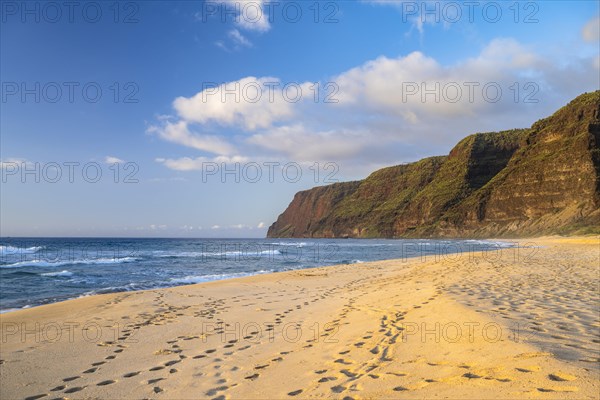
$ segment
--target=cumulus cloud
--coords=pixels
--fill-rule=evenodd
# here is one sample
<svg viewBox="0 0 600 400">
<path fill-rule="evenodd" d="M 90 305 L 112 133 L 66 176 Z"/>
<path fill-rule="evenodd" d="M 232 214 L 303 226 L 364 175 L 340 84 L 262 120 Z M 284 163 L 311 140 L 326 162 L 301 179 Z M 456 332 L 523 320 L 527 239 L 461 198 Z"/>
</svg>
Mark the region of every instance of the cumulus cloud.
<svg viewBox="0 0 600 400">
<path fill-rule="evenodd" d="M 483 107 L 490 107 L 495 99 L 494 86 L 499 85 L 506 89 L 511 84 L 503 85 L 511 80 L 518 79 L 520 73 L 536 66 L 537 57 L 513 39 L 496 39 L 483 49 L 478 56 L 450 66 L 445 66 L 420 52 L 414 52 L 402 57 L 395 58 L 381 57 L 350 70 L 333 79 L 339 84 L 339 107 L 357 106 L 386 111 L 400 117 L 410 124 L 415 124 L 433 116 L 467 116 L 479 111 Z M 488 83 L 490 87 L 483 92 L 484 87 Z"/>
<path fill-rule="evenodd" d="M 600 16 L 599 16 L 592 19 L 583 27 L 582 31 L 582 35 L 583 39 L 587 42 L 591 42 L 592 43 L 600 41 Z"/>
<path fill-rule="evenodd" d="M 159 125 L 150 129 L 163 139 L 214 154 L 172 159 L 161 158 L 156 160 L 169 168 L 181 171 L 197 170 L 206 162 L 243 162 L 260 159 L 302 161 L 339 162 L 347 170 L 360 166 L 366 170 L 376 166 L 414 160 L 428 155 L 443 154 L 460 138 L 477 131 L 506 129 L 529 126 L 534 120 L 548 115 L 577 94 L 598 88 L 598 54 L 591 57 L 563 57 L 569 62 L 555 63 L 556 55 L 540 55 L 512 38 L 498 38 L 490 42 L 475 55 L 451 64 L 445 64 L 421 52 L 414 52 L 393 58 L 382 56 L 332 77 L 329 81 L 336 84 L 335 104 L 312 100 L 312 82 L 298 83 L 304 96 L 298 101 L 291 101 L 282 89 L 286 85 L 276 77 L 246 77 L 236 81 L 207 87 L 190 97 L 178 97 L 172 104 L 177 116 L 161 119 Z M 192 131 L 214 132 L 226 129 L 229 135 L 200 135 Z"/>
<path fill-rule="evenodd" d="M 342 129 L 319 132 L 307 129 L 303 124 L 299 123 L 294 125 L 273 128 L 263 133 L 258 133 L 248 138 L 248 142 L 283 155 L 290 159 L 297 161 L 332 160 L 348 159 L 355 156 L 367 147 L 374 139 L 366 132 L 356 132 Z"/>
<path fill-rule="evenodd" d="M 148 133 L 157 135 L 161 138 L 168 141 L 196 149 L 206 151 L 212 153 L 225 155 L 235 152 L 234 147 L 223 138 L 217 136 L 196 134 L 191 132 L 188 127 L 188 123 L 184 120 L 180 120 L 176 122 L 164 121 L 159 125 L 151 125 L 147 130 Z"/>
<path fill-rule="evenodd" d="M 285 89 L 278 78 L 266 77 L 261 78 L 247 77 L 237 81 L 229 82 L 218 85 L 212 85 L 206 84 L 202 91 L 189 98 L 179 96 L 173 103 L 174 108 L 179 116 L 185 120 L 202 124 L 212 122 L 225 126 L 238 126 L 247 130 L 252 130 L 269 127 L 275 122 L 290 118 L 293 114 L 293 103 L 287 100 L 296 94 L 288 94 L 290 88 Z M 305 93 L 309 91 L 309 82 L 299 86 Z"/>
<path fill-rule="evenodd" d="M 227 8 L 236 12 L 236 25 L 243 29 L 262 32 L 267 32 L 270 28 L 269 17 L 265 6 L 266 0 L 224 0 L 223 5 Z"/>
</svg>

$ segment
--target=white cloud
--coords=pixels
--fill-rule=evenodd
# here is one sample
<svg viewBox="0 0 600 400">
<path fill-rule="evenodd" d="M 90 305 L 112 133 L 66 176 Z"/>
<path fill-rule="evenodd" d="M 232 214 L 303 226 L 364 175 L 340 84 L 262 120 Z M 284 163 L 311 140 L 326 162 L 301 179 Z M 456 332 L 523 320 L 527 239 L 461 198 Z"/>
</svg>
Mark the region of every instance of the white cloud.
<svg viewBox="0 0 600 400">
<path fill-rule="evenodd" d="M 600 41 L 600 16 L 592 19 L 583 27 L 582 31 L 582 35 L 583 39 L 587 42 L 592 42 L 592 43 Z"/>
<path fill-rule="evenodd" d="M 229 49 L 224 42 L 225 41 L 219 40 L 214 43 L 217 47 L 218 47 L 228 52 L 230 51 Z"/>
<path fill-rule="evenodd" d="M 302 100 L 294 103 L 286 100 L 281 91 L 284 82 L 272 77 L 248 77 L 204 90 L 191 97 L 179 97 L 172 103 L 177 115 L 175 123 L 164 119 L 160 122 L 168 129 L 161 130 L 160 137 L 189 147 L 212 152 L 217 156 L 188 157 L 156 160 L 169 168 L 180 171 L 199 170 L 205 162 L 241 162 L 262 159 L 302 162 L 337 162 L 343 172 L 362 168 L 365 172 L 378 166 L 413 160 L 433 154 L 444 154 L 456 141 L 473 132 L 506 129 L 529 126 L 535 119 L 546 116 L 580 93 L 598 88 L 598 54 L 588 58 L 562 55 L 563 63 L 557 63 L 557 54 L 540 55 L 513 39 L 499 38 L 490 42 L 472 57 L 445 64 L 419 51 L 393 58 L 383 56 L 366 62 L 329 79 L 337 85 L 336 103 L 315 102 L 310 82 L 301 83 Z M 236 136 L 200 136 L 189 132 L 194 126 L 200 130 L 226 128 Z M 497 102 L 493 101 L 496 86 L 503 91 Z M 537 103 L 524 103 L 525 96 L 532 94 Z M 238 98 L 226 93 L 231 90 L 238 91 Z M 269 82 L 280 84 L 274 91 Z M 515 102 L 515 83 L 519 91 Z M 432 89 L 437 95 L 423 93 Z"/>
<path fill-rule="evenodd" d="M 269 17 L 265 6 L 266 0 L 224 0 L 223 3 L 227 10 L 231 10 L 237 12 L 236 21 L 236 25 L 242 29 L 263 32 L 267 32 L 270 28 Z"/>
<path fill-rule="evenodd" d="M 194 158 L 186 157 L 175 159 L 158 158 L 154 160 L 173 170 L 182 171 L 186 171 L 201 170 L 207 167 L 207 164 L 211 164 L 211 168 L 216 163 L 219 165 L 223 163 L 227 164 L 248 162 L 248 158 L 240 156 L 226 157 L 228 156 L 219 156 L 211 158 L 203 157 L 198 157 Z"/>
<path fill-rule="evenodd" d="M 253 46 L 252 42 L 237 29 L 231 29 L 227 34 L 227 40 L 219 40 L 214 43 L 215 45 L 223 50 L 228 52 L 239 51 L 245 48 L 249 48 Z"/>
<path fill-rule="evenodd" d="M 398 116 L 409 123 L 414 124 L 430 117 L 468 116 L 484 107 L 491 107 L 492 103 L 482 95 L 483 86 L 489 83 L 502 84 L 519 78 L 520 72 L 536 66 L 537 60 L 536 56 L 512 39 L 496 39 L 484 48 L 478 56 L 450 66 L 445 66 L 420 52 L 413 52 L 406 56 L 395 58 L 381 57 L 346 72 L 333 79 L 339 86 L 339 108 L 354 105 L 380 111 L 384 110 Z M 471 88 L 478 94 L 470 98 Z M 510 84 L 501 86 L 507 89 Z M 433 94 L 425 94 L 430 90 Z"/>
<path fill-rule="evenodd" d="M 104 161 L 106 164 L 125 163 L 125 161 L 119 158 L 112 156 L 106 156 Z"/>
<path fill-rule="evenodd" d="M 252 43 L 243 35 L 242 35 L 238 29 L 234 29 L 228 32 L 228 36 L 231 38 L 234 43 L 240 46 L 247 47 L 251 47 Z"/>
<path fill-rule="evenodd" d="M 277 127 L 269 130 L 264 133 L 258 133 L 248 138 L 248 142 L 270 150 L 282 153 L 290 159 L 297 161 L 330 160 L 348 159 L 356 155 L 373 141 L 372 135 L 349 131 L 343 129 L 318 132 L 307 129 L 303 124 L 299 123 L 294 125 Z"/>
<path fill-rule="evenodd" d="M 267 8 L 266 4 L 267 0 L 221 0 L 219 3 L 221 8 L 220 11 L 220 18 L 226 20 L 232 12 L 235 16 L 235 22 L 236 28 L 229 30 L 225 39 L 219 40 L 213 43 L 218 47 L 228 52 L 238 51 L 244 48 L 248 48 L 252 47 L 252 42 L 239 30 L 262 33 L 267 32 L 271 27 Z M 201 17 L 196 16 L 199 20 Z"/>
<path fill-rule="evenodd" d="M 189 130 L 187 121 L 180 120 L 174 123 L 167 121 L 163 121 L 162 125 L 153 125 L 148 128 L 147 133 L 156 134 L 163 139 L 175 143 L 196 149 L 218 154 L 230 154 L 236 151 L 225 139 L 217 136 L 207 135 L 201 135 L 193 133 Z"/>
<path fill-rule="evenodd" d="M 264 222 L 260 222 L 257 226 L 258 229 L 261 229 L 266 227 L 265 223 Z"/>
<path fill-rule="evenodd" d="M 173 105 L 179 116 L 187 121 L 204 124 L 209 122 L 213 122 L 225 126 L 238 126 L 248 130 L 270 127 L 273 123 L 290 118 L 293 114 L 293 103 L 286 100 L 285 96 L 292 97 L 294 93 L 286 95 L 279 79 L 268 77 L 259 78 L 253 77 L 247 77 L 237 81 L 229 82 L 213 87 L 206 87 L 200 92 L 190 98 L 182 97 L 175 98 Z M 300 86 L 302 93 L 308 93 L 310 84 L 306 83 Z M 170 136 L 182 136 L 181 132 Z M 178 129 L 188 128 L 184 125 Z M 220 154 L 229 154 L 229 152 L 224 152 Z"/>
<path fill-rule="evenodd" d="M 213 230 L 217 230 L 221 228 L 219 225 L 214 225 L 210 228 Z"/>
<path fill-rule="evenodd" d="M 25 168 L 29 169 L 34 166 L 33 165 L 33 164 L 25 159 L 17 158 L 8 158 L 4 160 L 0 160 L 0 170 L 18 171 L 21 168 L 22 164 L 25 164 Z"/>
</svg>

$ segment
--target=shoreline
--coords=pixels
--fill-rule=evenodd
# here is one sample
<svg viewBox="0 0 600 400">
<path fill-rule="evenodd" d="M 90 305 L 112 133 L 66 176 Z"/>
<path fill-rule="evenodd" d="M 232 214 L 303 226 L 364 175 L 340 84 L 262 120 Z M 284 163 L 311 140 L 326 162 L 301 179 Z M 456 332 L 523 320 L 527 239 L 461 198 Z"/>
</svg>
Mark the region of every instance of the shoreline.
<svg viewBox="0 0 600 400">
<path fill-rule="evenodd" d="M 200 284 L 208 282 L 229 280 L 230 279 L 237 279 L 249 276 L 254 276 L 279 272 L 283 272 L 271 270 L 267 272 L 263 271 L 252 272 L 254 273 L 235 272 L 225 275 L 233 275 L 240 274 L 244 276 L 209 279 L 200 282 L 166 285 L 153 288 L 133 290 L 111 291 L 104 293 L 94 293 L 90 294 L 86 293 L 73 297 L 66 298 L 62 300 L 43 304 L 29 305 L 19 308 L 0 309 L 0 315 L 47 305 L 59 303 L 97 295 L 135 292 L 149 290 L 158 290 L 181 286 Z M 482 243 L 488 243 L 492 246 L 496 246 L 500 243 L 506 243 L 506 246 L 500 246 L 500 248 L 510 248 L 517 245 L 517 240 L 504 239 L 500 238 L 480 239 L 388 239 L 382 238 L 380 239 L 355 239 L 358 240 L 405 240 L 410 241 L 414 240 L 419 242 L 426 241 L 454 241 L 465 242 L 472 241 Z M 479 252 L 480 251 L 496 251 L 496 248 L 491 248 L 487 250 L 480 249 L 474 250 L 460 248 L 455 252 L 448 252 L 444 255 L 457 254 L 462 254 L 471 251 Z M 370 262 L 389 261 L 396 260 L 396 258 L 391 258 L 372 261 L 354 260 L 357 261 L 347 265 Z M 330 264 L 297 269 L 296 271 L 315 268 L 342 265 L 346 265 L 344 262 L 339 264 Z M 403 258 L 414 258 L 423 257 L 423 249 L 420 249 L 421 253 L 414 255 L 409 255 Z M 305 238 L 289 238 L 300 242 L 309 239 Z M 109 288 L 99 288 L 91 291 L 106 290 Z M 277 240 L 277 238 L 266 238 L 263 240 Z M 179 281 L 186 278 L 170 278 Z M 269 243 L 270 246 L 276 243 Z M 328 239 L 318 239 L 322 241 Z"/>
<path fill-rule="evenodd" d="M 467 259 L 422 260 L 415 258 L 293 270 L 168 288 L 97 295 L 1 314 L 0 383 L 2 398 L 51 398 L 63 395 L 72 398 L 243 398 L 247 399 L 328 397 L 339 398 L 430 398 L 440 394 L 449 398 L 598 398 L 600 383 L 600 322 L 595 311 L 600 239 L 596 237 L 556 238 L 535 238 L 543 247 L 535 248 L 535 257 L 517 252 L 465 253 Z"/>
</svg>

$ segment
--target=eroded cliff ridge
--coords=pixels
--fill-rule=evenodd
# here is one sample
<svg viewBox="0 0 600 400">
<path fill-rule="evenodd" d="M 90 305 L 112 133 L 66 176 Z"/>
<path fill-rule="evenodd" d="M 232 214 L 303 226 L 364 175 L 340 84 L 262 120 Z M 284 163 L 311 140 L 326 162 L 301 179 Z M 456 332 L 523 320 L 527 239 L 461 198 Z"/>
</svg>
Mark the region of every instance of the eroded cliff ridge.
<svg viewBox="0 0 600 400">
<path fill-rule="evenodd" d="M 561 233 L 600 233 L 600 91 L 581 95 L 549 117 L 536 122 L 530 128 L 470 135 L 458 143 L 447 156 L 431 157 L 412 163 L 378 170 L 362 181 L 342 183 L 319 187 L 297 193 L 288 207 L 268 230 L 268 237 L 358 237 L 362 238 L 385 237 L 510 237 Z"/>
</svg>

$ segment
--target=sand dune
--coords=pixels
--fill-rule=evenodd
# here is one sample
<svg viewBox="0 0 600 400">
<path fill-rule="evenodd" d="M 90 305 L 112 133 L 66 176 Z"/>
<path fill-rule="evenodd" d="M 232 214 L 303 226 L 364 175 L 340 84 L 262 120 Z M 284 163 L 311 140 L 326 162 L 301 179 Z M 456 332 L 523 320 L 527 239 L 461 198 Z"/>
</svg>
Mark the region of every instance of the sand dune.
<svg viewBox="0 0 600 400">
<path fill-rule="evenodd" d="M 520 241 L 522 247 L 487 253 L 467 253 L 439 258 L 396 260 L 294 271 L 168 289 L 95 296 L 1 315 L 0 398 L 86 398 L 241 399 L 360 398 L 561 399 L 600 398 L 600 341 L 599 298 L 600 238 L 551 238 Z"/>
</svg>

